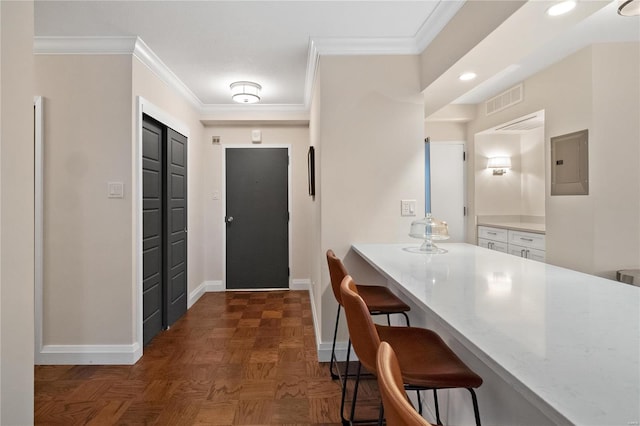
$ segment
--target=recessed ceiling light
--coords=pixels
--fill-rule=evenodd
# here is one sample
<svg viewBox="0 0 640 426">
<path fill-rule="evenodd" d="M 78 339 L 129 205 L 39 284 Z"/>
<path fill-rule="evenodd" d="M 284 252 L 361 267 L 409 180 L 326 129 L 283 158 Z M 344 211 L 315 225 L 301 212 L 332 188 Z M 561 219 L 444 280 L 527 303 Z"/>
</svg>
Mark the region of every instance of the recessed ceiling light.
<svg viewBox="0 0 640 426">
<path fill-rule="evenodd" d="M 619 0 L 618 14 L 625 16 L 636 16 L 640 15 L 640 0 Z"/>
<path fill-rule="evenodd" d="M 567 13 L 574 9 L 576 5 L 576 0 L 568 0 L 567 1 L 563 1 L 556 4 L 548 8 L 546 12 L 549 16 L 559 16 Z"/>
<path fill-rule="evenodd" d="M 463 81 L 467 81 L 472 80 L 476 78 L 477 74 L 473 72 L 465 72 L 459 76 L 459 80 Z"/>
</svg>

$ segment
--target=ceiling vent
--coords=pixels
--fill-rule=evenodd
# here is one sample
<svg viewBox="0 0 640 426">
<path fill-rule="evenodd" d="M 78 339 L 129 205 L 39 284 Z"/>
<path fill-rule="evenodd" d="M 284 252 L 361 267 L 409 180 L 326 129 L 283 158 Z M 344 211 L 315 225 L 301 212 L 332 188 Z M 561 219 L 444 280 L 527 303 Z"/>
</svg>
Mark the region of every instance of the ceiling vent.
<svg viewBox="0 0 640 426">
<path fill-rule="evenodd" d="M 523 85 L 522 83 L 509 89 L 490 99 L 485 102 L 486 111 L 486 115 L 490 115 L 499 111 L 501 111 L 522 101 L 523 99 Z"/>
</svg>

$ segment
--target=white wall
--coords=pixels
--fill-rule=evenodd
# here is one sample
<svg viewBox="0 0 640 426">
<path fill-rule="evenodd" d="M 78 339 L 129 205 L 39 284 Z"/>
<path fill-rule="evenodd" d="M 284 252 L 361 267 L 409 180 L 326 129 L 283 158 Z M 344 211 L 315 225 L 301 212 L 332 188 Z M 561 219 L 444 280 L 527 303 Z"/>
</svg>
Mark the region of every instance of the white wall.
<svg viewBox="0 0 640 426">
<path fill-rule="evenodd" d="M 545 216 L 545 181 L 544 126 L 536 129 L 522 133 L 520 136 L 520 160 L 521 186 L 522 190 L 520 211 L 523 216 Z"/>
<path fill-rule="evenodd" d="M 43 345 L 91 345 L 130 344 L 134 341 L 132 288 L 133 262 L 131 251 L 133 234 L 131 218 L 132 206 L 132 138 L 133 112 L 131 100 L 131 55 L 36 55 L 36 92 L 44 97 L 45 132 L 44 163 L 44 264 Z M 107 199 L 107 185 L 109 181 L 124 182 L 124 199 Z"/>
<path fill-rule="evenodd" d="M 430 137 L 430 141 L 464 141 L 467 139 L 466 130 L 466 123 L 462 122 L 446 121 L 425 121 L 424 126 L 424 131 L 425 137 Z"/>
<path fill-rule="evenodd" d="M 25 425 L 33 423 L 34 305 L 34 241 L 34 213 L 33 88 L 33 1 L 13 2 L 2 1 L 0 7 L 0 235 L 0 425 Z"/>
<path fill-rule="evenodd" d="M 590 192 L 594 200 L 594 233 L 593 237 L 594 255 L 593 272 L 613 279 L 616 270 L 624 268 L 640 268 L 640 43 L 621 43 L 617 44 L 603 44 L 593 46 L 593 125 L 589 136 Z"/>
<path fill-rule="evenodd" d="M 416 217 L 400 217 L 400 199 L 416 199 L 418 206 L 424 206 L 424 138 L 421 97 L 419 93 L 418 56 L 323 56 L 320 60 L 320 89 L 314 102 L 320 102 L 313 135 L 319 151 L 317 166 L 321 171 L 319 193 L 321 247 L 312 254 L 315 259 L 322 259 L 321 275 L 312 277 L 312 281 L 320 286 L 320 298 L 314 302 L 322 317 L 320 341 L 330 343 L 336 306 L 326 265 L 325 251 L 331 248 L 342 258 L 351 274 L 360 282 L 381 283 L 381 278 L 359 256 L 350 251 L 350 244 L 357 242 L 403 242 L 418 244 L 408 237 L 409 225 Z M 425 213 L 419 208 L 417 218 Z"/>
<path fill-rule="evenodd" d="M 519 135 L 491 134 L 481 134 L 475 136 L 474 144 L 475 148 L 475 215 L 521 215 L 522 186 L 521 182 L 520 139 Z M 502 175 L 493 175 L 493 171 L 487 168 L 488 159 L 492 157 L 505 157 L 511 157 L 512 168 Z"/>
<path fill-rule="evenodd" d="M 492 133 L 484 133 L 476 134 L 474 139 L 475 143 L 475 216 L 494 215 L 536 216 L 543 217 L 545 213 L 545 187 L 544 128 L 538 128 L 533 130 L 516 134 Z M 504 175 L 493 175 L 492 170 L 486 168 L 488 158 L 506 156 L 511 158 L 512 166 Z"/>
<path fill-rule="evenodd" d="M 589 129 L 590 194 L 586 196 L 550 196 L 550 168 L 545 166 L 545 180 L 546 254 L 547 262 L 585 272 L 613 277 L 616 269 L 639 266 L 640 258 L 640 192 L 637 185 L 640 181 L 638 117 L 640 113 L 638 79 L 640 64 L 639 43 L 613 43 L 586 47 L 524 81 L 524 101 L 514 106 L 487 117 L 479 104 L 477 119 L 469 123 L 467 132 L 470 139 L 478 132 L 535 111 L 545 110 L 545 164 L 550 162 L 549 138 L 584 129 Z M 478 202 L 470 191 L 470 206 L 474 212 Z M 475 174 L 468 173 L 469 189 L 475 186 Z M 468 235 L 468 241 L 475 242 L 475 235 Z M 469 140 L 470 151 L 476 149 Z M 470 218 L 470 231 L 474 225 Z"/>
<path fill-rule="evenodd" d="M 291 249 L 291 279 L 308 281 L 310 277 L 310 268 L 311 198 L 308 194 L 307 177 L 307 152 L 309 145 L 309 130 L 307 126 L 286 126 L 275 123 L 266 126 L 257 122 L 255 125 L 242 125 L 204 128 L 203 171 L 201 177 L 203 188 L 203 209 L 205 220 L 204 249 L 204 272 L 206 281 L 218 281 L 223 279 L 222 272 L 223 229 L 225 212 L 223 210 L 224 197 L 223 178 L 223 146 L 244 145 L 251 145 L 251 130 L 258 129 L 262 131 L 262 146 L 273 145 L 291 145 Z M 210 138 L 215 135 L 221 137 L 221 144 L 213 145 Z M 213 192 L 219 192 L 220 200 L 213 200 Z"/>
</svg>

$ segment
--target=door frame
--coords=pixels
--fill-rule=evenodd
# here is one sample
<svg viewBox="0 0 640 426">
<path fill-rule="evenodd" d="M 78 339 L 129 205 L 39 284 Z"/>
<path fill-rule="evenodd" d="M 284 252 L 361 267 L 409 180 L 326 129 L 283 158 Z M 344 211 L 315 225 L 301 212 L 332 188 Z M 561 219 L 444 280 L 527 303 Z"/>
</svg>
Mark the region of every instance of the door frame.
<svg viewBox="0 0 640 426">
<path fill-rule="evenodd" d="M 289 270 L 288 285 L 287 289 L 291 289 L 292 277 L 291 271 L 292 249 L 292 227 L 293 215 L 291 209 L 292 204 L 291 195 L 291 172 L 292 166 L 291 161 L 291 144 L 268 144 L 264 145 L 246 144 L 222 144 L 222 178 L 221 182 L 222 210 L 222 282 L 225 291 L 234 291 L 227 289 L 226 274 L 226 260 L 227 256 L 226 251 L 226 228 L 224 220 L 226 216 L 226 149 L 237 149 L 244 148 L 255 149 L 274 148 L 287 149 L 287 154 L 289 159 L 287 170 L 287 208 L 289 213 L 288 228 L 288 264 Z M 251 289 L 254 291 L 267 291 L 272 289 Z"/>
<path fill-rule="evenodd" d="M 35 338 L 34 363 L 37 365 L 44 363 L 42 352 L 43 348 L 43 288 L 44 256 L 44 159 L 44 131 L 43 96 L 35 96 L 34 99 L 34 340 Z"/>
<path fill-rule="evenodd" d="M 133 157 L 133 177 L 132 190 L 134 238 L 135 242 L 133 255 L 134 259 L 133 271 L 134 275 L 135 300 L 133 308 L 134 314 L 134 363 L 143 355 L 143 257 L 143 240 L 142 187 L 143 183 L 142 170 L 142 150 L 143 114 L 148 115 L 163 124 L 182 134 L 188 139 L 190 138 L 190 128 L 180 120 L 141 96 L 137 96 L 136 109 L 136 133 Z M 189 250 L 187 250 L 187 270 L 189 266 Z M 189 217 L 187 213 L 187 229 L 190 229 Z M 187 161 L 189 157 L 189 144 L 187 144 Z M 189 212 L 188 204 L 191 197 L 187 197 L 187 212 Z M 189 295 L 189 287 L 187 282 L 187 299 Z M 190 190 L 187 185 L 187 195 Z"/>
</svg>

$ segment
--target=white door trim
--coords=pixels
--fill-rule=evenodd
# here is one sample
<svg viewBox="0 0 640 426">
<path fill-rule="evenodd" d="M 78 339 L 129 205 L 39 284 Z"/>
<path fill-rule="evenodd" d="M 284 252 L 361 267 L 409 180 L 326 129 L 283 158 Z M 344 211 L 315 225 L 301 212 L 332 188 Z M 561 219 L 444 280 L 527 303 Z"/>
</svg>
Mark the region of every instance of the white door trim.
<svg viewBox="0 0 640 426">
<path fill-rule="evenodd" d="M 135 334 L 134 339 L 134 347 L 137 346 L 134 356 L 134 363 L 142 356 L 143 350 L 143 285 L 142 268 L 143 264 L 142 255 L 143 250 L 142 187 L 142 136 L 143 114 L 147 114 L 156 120 L 189 138 L 191 133 L 189 127 L 166 111 L 138 95 L 137 100 L 136 123 L 136 136 L 134 145 L 133 166 L 133 224 L 135 245 L 134 246 L 134 258 L 133 279 L 135 288 L 134 315 L 133 313 Z M 187 144 L 187 162 L 189 155 L 189 144 Z M 189 196 L 187 202 L 187 212 L 189 212 Z M 187 215 L 187 229 L 189 229 L 189 220 Z M 187 250 L 187 268 L 188 266 L 188 254 Z M 188 294 L 188 282 L 187 284 L 187 296 Z"/>
<path fill-rule="evenodd" d="M 224 221 L 226 216 L 226 149 L 250 148 L 254 149 L 267 148 L 286 148 L 289 160 L 288 165 L 288 180 L 287 184 L 289 220 L 288 223 L 288 261 L 289 267 L 291 267 L 292 251 L 292 236 L 291 231 L 292 227 L 293 215 L 291 209 L 291 144 L 262 144 L 258 145 L 254 144 L 230 144 L 226 145 L 222 144 L 222 181 L 221 185 L 222 203 L 222 218 L 223 222 L 222 231 L 222 283 L 225 290 L 227 289 L 226 276 L 226 226 Z M 288 288 L 291 288 L 291 277 L 292 275 L 291 270 L 288 279 Z M 263 289 L 255 289 L 258 291 Z"/>
<path fill-rule="evenodd" d="M 35 364 L 38 365 L 43 362 L 42 356 L 43 342 L 43 302 L 44 240 L 44 231 L 43 227 L 44 221 L 44 189 L 43 191 L 44 179 L 43 175 L 44 167 L 43 161 L 44 137 L 43 100 L 42 96 L 34 96 L 34 103 L 34 204 L 34 321 L 34 336 L 35 340 L 34 357 Z"/>
</svg>

